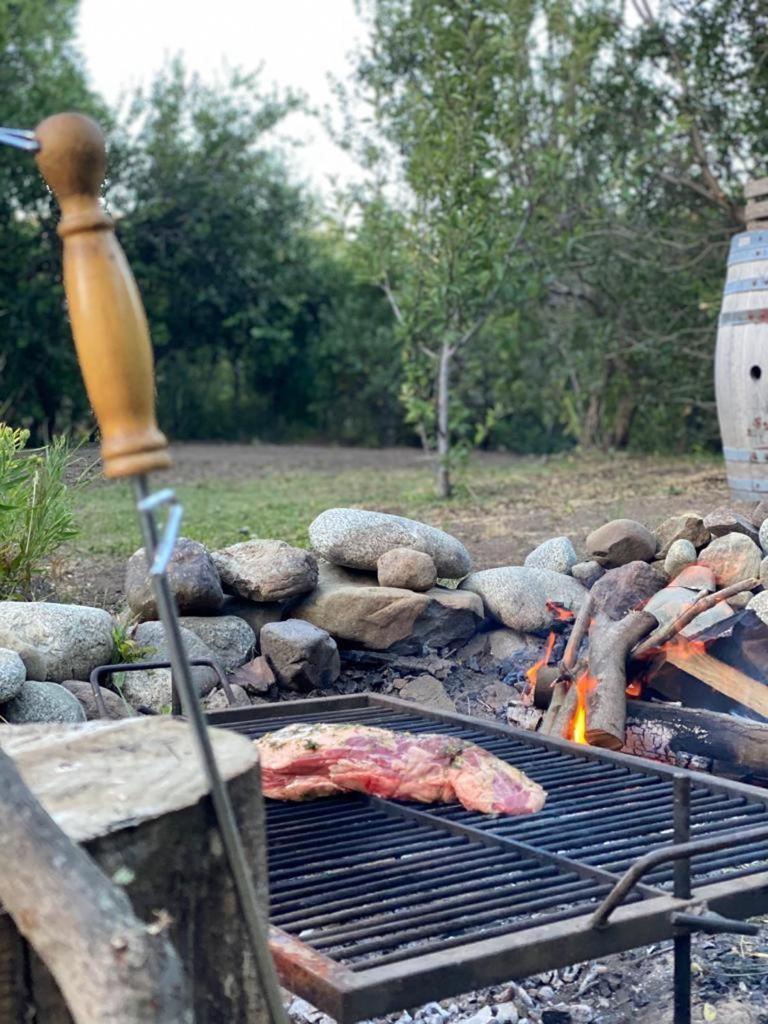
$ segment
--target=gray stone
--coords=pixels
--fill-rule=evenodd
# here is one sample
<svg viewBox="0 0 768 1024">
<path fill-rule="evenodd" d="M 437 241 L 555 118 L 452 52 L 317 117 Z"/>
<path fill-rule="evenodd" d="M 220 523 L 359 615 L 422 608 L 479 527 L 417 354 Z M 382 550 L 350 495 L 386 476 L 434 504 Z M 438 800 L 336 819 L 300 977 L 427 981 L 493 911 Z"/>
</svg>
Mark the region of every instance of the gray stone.
<svg viewBox="0 0 768 1024">
<path fill-rule="evenodd" d="M 750 538 L 753 542 L 758 543 L 758 529 L 751 520 L 734 510 L 727 507 L 720 507 L 704 518 L 704 525 L 710 532 L 713 538 L 732 533 L 740 533 Z"/>
<path fill-rule="evenodd" d="M 85 714 L 86 720 L 96 720 L 101 718 L 93 689 L 89 682 L 78 680 L 67 680 L 60 684 L 78 700 Z M 135 716 L 136 712 L 119 694 L 100 686 L 99 691 L 106 708 L 106 719 L 117 720 Z"/>
<path fill-rule="evenodd" d="M 159 713 L 168 710 L 172 703 L 171 669 L 161 668 L 124 673 L 120 686 L 123 693 L 130 704 L 135 708 L 146 707 Z M 150 649 L 145 660 L 164 661 L 170 660 L 162 622 L 155 621 L 139 624 L 134 633 L 134 639 L 141 648 Z M 206 696 L 219 682 L 218 674 L 207 666 L 194 666 L 191 671 L 199 696 Z M 215 660 L 214 652 L 190 630 L 182 627 L 182 636 L 190 659 L 206 658 Z"/>
<path fill-rule="evenodd" d="M 742 533 L 729 533 L 714 540 L 699 553 L 698 563 L 712 569 L 715 575 L 717 586 L 723 588 L 749 577 L 759 576 L 762 553 L 757 544 Z"/>
<path fill-rule="evenodd" d="M 256 649 L 258 649 L 258 638 L 262 627 L 269 622 L 279 621 L 287 616 L 296 599 L 279 602 L 273 602 L 257 603 L 233 596 L 226 596 L 221 611 L 221 616 L 237 616 L 247 623 L 254 633 Z"/>
<path fill-rule="evenodd" d="M 212 557 L 225 588 L 239 597 L 254 601 L 267 602 L 281 601 L 307 593 L 316 587 L 318 576 L 317 561 L 311 552 L 291 546 L 280 540 L 249 540 L 212 553 Z"/>
<path fill-rule="evenodd" d="M 42 602 L 24 602 L 2 601 L 0 605 L 0 646 L 17 652 L 24 663 L 28 677 L 37 680 L 61 682 L 66 679 L 88 679 L 92 670 L 99 665 L 111 662 L 113 653 L 113 618 L 105 611 L 98 608 Z"/>
<path fill-rule="evenodd" d="M 589 556 L 607 568 L 619 567 L 632 561 L 638 560 L 649 562 L 654 558 L 657 546 L 657 540 L 653 533 L 641 523 L 628 519 L 618 519 L 605 524 L 590 534 L 586 541 L 586 548 Z"/>
<path fill-rule="evenodd" d="M 290 619 L 282 622 L 268 624 L 263 627 L 260 637 L 261 650 L 275 674 L 279 685 L 290 690 L 304 691 L 329 686 L 340 676 L 340 659 L 336 643 L 326 630 L 317 627 L 306 621 L 295 619 Z"/>
<path fill-rule="evenodd" d="M 481 598 L 486 611 L 506 626 L 525 632 L 532 632 L 550 627 L 556 620 L 555 612 L 546 606 L 551 602 L 577 612 L 587 593 L 584 587 L 573 578 L 550 570 L 520 566 L 510 566 L 479 571 L 468 576 L 461 585 L 461 590 L 475 593 Z"/>
<path fill-rule="evenodd" d="M 761 526 L 759 530 L 759 543 L 763 553 L 768 555 L 768 519 L 766 519 Z"/>
<path fill-rule="evenodd" d="M 673 578 L 679 574 L 684 568 L 696 562 L 697 556 L 696 548 L 691 541 L 684 539 L 678 539 L 671 544 L 667 553 L 664 563 L 664 568 L 669 577 Z"/>
<path fill-rule="evenodd" d="M 698 512 L 688 511 L 668 518 L 658 525 L 654 532 L 658 541 L 658 557 L 664 559 L 673 543 L 678 540 L 689 540 L 697 550 L 705 545 L 711 539 L 709 530 L 705 527 L 703 518 Z"/>
<path fill-rule="evenodd" d="M 397 588 L 327 582 L 322 584 L 304 601 L 292 610 L 294 617 L 303 619 L 325 630 L 338 639 L 373 650 L 392 650 L 402 653 L 421 653 L 424 645 L 436 648 L 467 640 L 475 633 L 483 618 L 483 603 L 474 594 L 437 587 L 423 594 Z"/>
<path fill-rule="evenodd" d="M 231 705 L 226 694 L 222 688 L 218 688 L 207 695 L 203 700 L 203 706 L 207 712 L 227 710 L 234 707 L 238 707 L 251 706 L 252 701 L 243 687 L 234 683 L 230 683 L 230 687 L 232 694 L 233 702 Z"/>
<path fill-rule="evenodd" d="M 226 672 L 230 672 L 242 665 L 251 658 L 256 642 L 254 631 L 243 618 L 233 615 L 212 617 L 185 616 L 180 619 L 182 626 L 194 633 L 214 654 L 217 661 Z"/>
<path fill-rule="evenodd" d="M 0 704 L 13 698 L 21 689 L 27 675 L 25 665 L 16 651 L 0 648 Z"/>
<path fill-rule="evenodd" d="M 752 598 L 747 606 L 748 610 L 752 611 L 764 624 L 768 625 L 768 590 L 763 590 Z"/>
<path fill-rule="evenodd" d="M 429 554 L 408 548 L 398 547 L 385 552 L 379 558 L 377 564 L 377 578 L 380 586 L 407 589 L 419 592 L 424 592 L 434 587 L 437 581 L 437 570 L 433 559 Z"/>
<path fill-rule="evenodd" d="M 542 568 L 568 575 L 579 560 L 572 543 L 568 537 L 556 537 L 548 540 L 539 545 L 525 557 L 524 564 L 527 567 Z"/>
<path fill-rule="evenodd" d="M 670 624 L 695 602 L 697 595 L 695 591 L 679 587 L 667 587 L 650 598 L 643 610 L 654 616 L 660 625 Z M 700 614 L 681 630 L 682 636 L 691 637 L 716 624 L 733 616 L 733 610 L 726 602 L 722 601 Z"/>
<path fill-rule="evenodd" d="M 595 605 L 595 611 L 602 612 L 615 621 L 622 619 L 630 610 L 639 608 L 653 595 L 666 586 L 667 579 L 652 566 L 642 561 L 634 561 L 607 571 L 603 577 L 594 585 L 591 592 Z"/>
<path fill-rule="evenodd" d="M 728 603 L 733 610 L 741 610 L 747 607 L 754 595 L 752 591 L 746 591 L 731 595 L 728 599 Z"/>
<path fill-rule="evenodd" d="M 459 579 L 471 570 L 471 559 L 464 545 L 455 538 L 441 530 L 407 518 L 373 511 L 343 508 L 334 508 L 321 513 L 310 526 L 309 535 L 312 548 L 331 563 L 362 570 L 375 571 L 380 556 L 393 548 L 403 547 L 428 553 L 434 559 L 439 579 Z"/>
<path fill-rule="evenodd" d="M 215 614 L 221 607 L 224 597 L 218 573 L 205 546 L 199 542 L 185 538 L 178 538 L 166 574 L 181 614 Z M 158 616 L 144 549 L 140 548 L 130 558 L 127 565 L 125 586 L 127 603 L 139 621 L 156 620 Z"/>
<path fill-rule="evenodd" d="M 762 559 L 760 567 L 759 577 L 761 583 L 764 588 L 768 589 L 768 555 L 766 558 Z"/>
<path fill-rule="evenodd" d="M 587 588 L 591 588 L 607 571 L 595 561 L 590 559 L 590 561 L 580 562 L 572 566 L 570 574 Z"/>
<path fill-rule="evenodd" d="M 456 708 L 454 703 L 447 693 L 442 683 L 434 677 L 428 674 L 423 674 L 406 681 L 397 694 L 404 699 L 412 701 L 434 709 L 456 712 Z"/>
<path fill-rule="evenodd" d="M 9 724 L 41 722 L 73 723 L 86 721 L 86 715 L 80 703 L 75 696 L 62 686 L 54 682 L 26 680 L 17 695 L 1 707 L 0 714 Z"/>
<path fill-rule="evenodd" d="M 768 499 L 763 499 L 755 505 L 751 513 L 750 518 L 753 524 L 759 529 L 768 518 Z"/>
<path fill-rule="evenodd" d="M 711 593 L 716 592 L 717 586 L 714 572 L 709 567 L 696 563 L 685 568 L 675 577 L 671 581 L 671 586 L 687 588 L 696 591 L 706 590 Z"/>
</svg>

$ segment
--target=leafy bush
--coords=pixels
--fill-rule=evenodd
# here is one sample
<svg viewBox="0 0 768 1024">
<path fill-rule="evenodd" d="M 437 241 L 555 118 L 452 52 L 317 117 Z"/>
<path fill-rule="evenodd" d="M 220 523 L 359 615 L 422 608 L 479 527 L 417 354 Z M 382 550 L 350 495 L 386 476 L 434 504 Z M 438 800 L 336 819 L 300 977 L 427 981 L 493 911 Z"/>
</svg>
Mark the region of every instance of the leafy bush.
<svg viewBox="0 0 768 1024">
<path fill-rule="evenodd" d="M 72 452 L 65 438 L 59 437 L 44 449 L 26 450 L 29 432 L 0 423 L 0 599 L 30 598 L 33 577 L 42 572 L 46 562 L 62 544 L 76 535 L 71 489 L 64 480 L 72 461 Z"/>
</svg>

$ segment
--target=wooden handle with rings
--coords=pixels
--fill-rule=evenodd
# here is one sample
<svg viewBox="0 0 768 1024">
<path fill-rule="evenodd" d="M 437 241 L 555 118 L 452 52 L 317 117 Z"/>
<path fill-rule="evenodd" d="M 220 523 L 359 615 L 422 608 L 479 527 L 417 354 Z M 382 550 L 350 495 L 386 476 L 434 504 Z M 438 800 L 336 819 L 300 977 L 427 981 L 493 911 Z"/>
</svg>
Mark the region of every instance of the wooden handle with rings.
<svg viewBox="0 0 768 1024">
<path fill-rule="evenodd" d="M 62 215 L 57 231 L 63 242 L 64 283 L 73 335 L 85 386 L 101 432 L 101 449 L 105 476 L 112 478 L 129 477 L 171 467 L 167 440 L 157 427 L 152 349 L 146 317 L 135 280 L 114 231 L 113 222 L 100 205 L 99 196 L 107 165 L 103 134 L 95 122 L 81 114 L 63 113 L 47 118 L 34 130 L 40 149 L 36 156 L 38 167 L 59 202 Z"/>
</svg>

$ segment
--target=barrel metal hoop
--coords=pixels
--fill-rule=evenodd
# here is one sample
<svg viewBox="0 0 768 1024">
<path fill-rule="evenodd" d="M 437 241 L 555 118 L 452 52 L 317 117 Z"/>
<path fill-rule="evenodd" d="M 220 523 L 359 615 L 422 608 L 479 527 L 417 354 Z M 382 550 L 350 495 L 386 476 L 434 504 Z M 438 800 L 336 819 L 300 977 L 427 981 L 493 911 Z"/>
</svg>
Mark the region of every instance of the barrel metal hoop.
<svg viewBox="0 0 768 1024">
<path fill-rule="evenodd" d="M 742 479 L 733 478 L 729 476 L 728 481 L 729 488 L 733 491 L 737 491 L 749 493 L 768 493 L 768 480 Z"/>
<path fill-rule="evenodd" d="M 762 307 L 757 309 L 729 312 L 720 314 L 719 323 L 722 326 L 730 325 L 753 324 L 759 324 L 768 323 L 768 307 Z"/>
<path fill-rule="evenodd" d="M 732 250 L 728 259 L 728 266 L 751 262 L 755 262 L 763 260 L 768 260 L 768 236 L 766 236 L 766 241 L 760 245 L 739 251 Z"/>
<path fill-rule="evenodd" d="M 727 462 L 749 462 L 753 463 L 762 462 L 768 462 L 768 449 L 751 449 L 724 447 L 723 450 L 724 457 Z"/>
<path fill-rule="evenodd" d="M 768 290 L 768 275 L 761 277 L 754 277 L 728 282 L 724 288 L 724 295 L 764 290 Z"/>
</svg>

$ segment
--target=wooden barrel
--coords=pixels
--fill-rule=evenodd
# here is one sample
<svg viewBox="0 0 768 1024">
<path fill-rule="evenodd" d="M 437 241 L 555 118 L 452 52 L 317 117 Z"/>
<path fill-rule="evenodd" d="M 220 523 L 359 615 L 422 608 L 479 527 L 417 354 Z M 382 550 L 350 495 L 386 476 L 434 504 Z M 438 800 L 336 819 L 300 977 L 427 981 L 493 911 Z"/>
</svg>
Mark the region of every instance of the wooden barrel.
<svg viewBox="0 0 768 1024">
<path fill-rule="evenodd" d="M 735 236 L 732 240 L 717 339 L 715 373 L 717 407 L 729 486 L 733 499 L 742 501 L 759 500 L 768 494 L 768 223 L 765 230 L 749 230 Z M 768 191 L 768 178 L 750 185 Z"/>
</svg>

